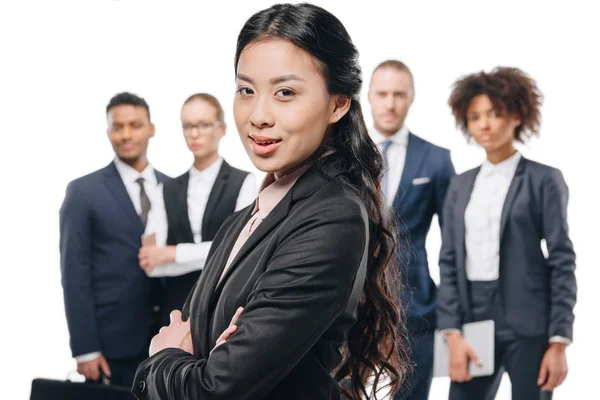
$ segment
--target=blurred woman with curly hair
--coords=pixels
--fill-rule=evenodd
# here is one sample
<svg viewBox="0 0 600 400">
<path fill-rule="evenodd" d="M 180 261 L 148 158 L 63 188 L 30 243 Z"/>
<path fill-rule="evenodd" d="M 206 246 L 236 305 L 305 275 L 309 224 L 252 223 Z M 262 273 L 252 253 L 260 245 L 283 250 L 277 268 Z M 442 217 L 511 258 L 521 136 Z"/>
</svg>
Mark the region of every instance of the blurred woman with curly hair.
<svg viewBox="0 0 600 400">
<path fill-rule="evenodd" d="M 567 216 L 568 189 L 560 170 L 524 158 L 514 147 L 516 141 L 524 143 L 531 137 L 539 134 L 542 96 L 534 80 L 518 68 L 497 68 L 489 73 L 481 72 L 463 77 L 455 82 L 449 101 L 457 125 L 469 140 L 473 140 L 486 151 L 486 159 L 482 165 L 455 177 L 448 190 L 444 211 L 446 221 L 443 227 L 437 317 L 438 327 L 444 331 L 450 354 L 449 374 L 451 379 L 450 399 L 494 399 L 504 371 L 508 372 L 512 385 L 512 399 L 517 400 L 550 399 L 554 388 L 560 385 L 567 375 L 566 347 L 571 343 L 576 298 L 575 255 L 568 231 Z M 492 320 L 494 324 L 494 373 L 490 376 L 472 377 L 480 364 L 479 357 L 461 334 L 463 323 Z"/>
</svg>

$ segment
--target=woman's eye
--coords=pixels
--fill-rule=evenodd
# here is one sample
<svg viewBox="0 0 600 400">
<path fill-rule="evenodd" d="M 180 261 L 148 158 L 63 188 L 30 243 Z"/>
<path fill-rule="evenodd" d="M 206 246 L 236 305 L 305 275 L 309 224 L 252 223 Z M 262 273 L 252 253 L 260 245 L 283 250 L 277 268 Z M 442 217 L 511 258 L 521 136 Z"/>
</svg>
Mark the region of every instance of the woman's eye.
<svg viewBox="0 0 600 400">
<path fill-rule="evenodd" d="M 249 88 L 240 88 L 236 91 L 240 94 L 244 96 L 248 95 L 252 95 L 254 92 Z"/>
<path fill-rule="evenodd" d="M 288 97 L 292 97 L 296 93 L 289 89 L 281 89 L 276 92 L 276 96 L 281 97 L 287 98 Z"/>
</svg>

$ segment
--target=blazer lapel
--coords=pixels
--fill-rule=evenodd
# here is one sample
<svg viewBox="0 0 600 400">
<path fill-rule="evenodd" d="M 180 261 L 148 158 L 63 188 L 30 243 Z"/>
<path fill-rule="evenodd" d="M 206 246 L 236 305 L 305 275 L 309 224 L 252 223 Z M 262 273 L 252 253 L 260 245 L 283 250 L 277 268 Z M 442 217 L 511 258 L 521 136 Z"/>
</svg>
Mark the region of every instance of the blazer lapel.
<svg viewBox="0 0 600 400">
<path fill-rule="evenodd" d="M 233 247 L 242 229 L 250 218 L 253 208 L 249 207 L 244 214 L 244 218 L 240 218 L 235 225 L 235 230 L 228 232 L 227 237 L 230 238 L 227 246 L 223 246 L 224 252 L 219 259 L 214 259 L 219 266 L 217 276 L 212 279 L 209 288 L 214 288 L 209 307 L 213 307 L 218 299 L 225 283 L 241 262 L 272 230 L 276 228 L 287 215 L 293 203 L 310 195 L 324 184 L 343 172 L 342 167 L 336 163 L 336 158 L 333 154 L 322 159 L 299 178 L 291 189 L 264 220 L 260 224 L 244 244 L 232 262 L 224 276 L 219 282 L 221 275 Z"/>
<path fill-rule="evenodd" d="M 454 236 L 455 244 L 455 253 L 458 279 L 464 282 L 464 285 L 459 285 L 459 294 L 462 298 L 465 304 L 470 304 L 470 298 L 467 289 L 469 283 L 466 274 L 466 251 L 465 236 L 466 232 L 465 223 L 465 214 L 474 186 L 475 181 L 480 170 L 480 166 L 466 173 L 467 175 L 464 186 L 458 191 L 456 203 L 456 214 L 454 217 L 455 232 Z M 468 306 L 466 312 L 468 322 L 472 320 L 471 308 Z"/>
<path fill-rule="evenodd" d="M 526 164 L 526 158 L 521 157 L 513 178 L 509 187 L 509 189 L 503 205 L 501 216 L 500 227 L 500 239 L 502 242 L 502 237 L 513 205 L 516 198 L 522 185 L 524 172 Z"/>
<path fill-rule="evenodd" d="M 201 349 L 196 355 L 202 355 L 205 357 L 209 354 L 210 328 L 210 319 L 212 315 L 212 301 L 216 287 L 222 274 L 224 268 L 235 243 L 241 231 L 250 218 L 253 208 L 248 206 L 235 220 L 223 236 L 224 240 L 221 242 L 207 261 L 193 294 L 191 301 L 193 308 L 195 320 L 193 320 L 194 327 L 194 331 L 200 335 L 200 341 Z"/>
<path fill-rule="evenodd" d="M 177 180 L 177 205 L 178 203 L 177 212 L 181 215 L 176 219 L 179 221 L 180 227 L 187 237 L 193 239 L 193 234 L 190 223 L 189 219 L 188 210 L 188 204 L 187 200 L 188 196 L 189 181 L 190 177 L 189 172 L 188 172 L 183 175 L 181 179 Z"/>
<path fill-rule="evenodd" d="M 457 210 L 454 221 L 456 230 L 456 234 L 455 238 L 457 241 L 456 245 L 457 255 L 461 259 L 456 261 L 459 267 L 464 265 L 466 253 L 465 244 L 465 214 L 474 186 L 475 181 L 480 170 L 480 166 L 476 169 L 469 171 L 466 181 L 466 186 L 462 188 L 458 193 L 456 203 L 456 210 Z"/>
<path fill-rule="evenodd" d="M 105 184 L 109 190 L 109 191 L 125 214 L 131 219 L 133 223 L 139 226 L 143 231 L 143 224 L 132 202 L 120 175 L 113 161 L 105 169 Z"/>
<path fill-rule="evenodd" d="M 213 215 L 215 208 L 217 208 L 221 197 L 230 175 L 231 168 L 227 162 L 223 160 L 222 164 L 216 179 L 214 183 L 208 198 L 202 222 L 201 231 L 204 235 L 208 228 L 208 223 L 210 222 L 210 218 L 205 218 L 205 216 Z"/>
<path fill-rule="evenodd" d="M 426 158 L 427 148 L 423 145 L 424 143 L 417 137 L 410 132 L 407 146 L 405 160 L 401 178 L 400 185 L 395 196 L 393 205 L 395 209 L 404 201 L 406 196 L 412 185 L 412 180 L 417 177 L 418 173 L 419 173 Z"/>
<path fill-rule="evenodd" d="M 225 274 L 219 283 L 219 279 L 238 236 L 244 226 L 241 226 L 235 239 L 228 250 L 226 256 L 221 264 L 220 272 L 217 280 L 216 287 L 211 298 L 210 307 L 212 308 L 219 297 L 223 287 L 229 277 L 240 263 L 246 256 L 251 251 L 288 215 L 292 197 L 291 189 L 286 195 L 269 214 L 258 226 L 254 232 L 252 232 L 248 239 L 241 248 L 233 260 Z M 244 225 L 247 223 L 248 219 L 245 219 Z"/>
</svg>

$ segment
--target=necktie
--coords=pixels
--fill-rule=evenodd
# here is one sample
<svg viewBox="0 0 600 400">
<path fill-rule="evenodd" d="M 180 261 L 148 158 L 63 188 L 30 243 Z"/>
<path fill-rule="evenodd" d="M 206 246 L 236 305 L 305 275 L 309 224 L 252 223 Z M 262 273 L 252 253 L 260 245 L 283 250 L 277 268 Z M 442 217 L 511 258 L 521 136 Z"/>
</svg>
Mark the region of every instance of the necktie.
<svg viewBox="0 0 600 400">
<path fill-rule="evenodd" d="M 145 228 L 146 227 L 148 216 L 151 206 L 151 204 L 144 187 L 144 178 L 140 176 L 136 181 L 140 186 L 140 194 L 141 212 L 140 217 Z"/>
<path fill-rule="evenodd" d="M 388 180 L 389 164 L 387 156 L 387 151 L 391 143 L 390 139 L 385 141 L 381 143 L 381 152 L 383 157 L 384 171 L 383 175 L 381 179 L 381 188 L 383 196 L 384 202 L 385 203 L 388 192 L 387 187 L 388 189 Z"/>
</svg>

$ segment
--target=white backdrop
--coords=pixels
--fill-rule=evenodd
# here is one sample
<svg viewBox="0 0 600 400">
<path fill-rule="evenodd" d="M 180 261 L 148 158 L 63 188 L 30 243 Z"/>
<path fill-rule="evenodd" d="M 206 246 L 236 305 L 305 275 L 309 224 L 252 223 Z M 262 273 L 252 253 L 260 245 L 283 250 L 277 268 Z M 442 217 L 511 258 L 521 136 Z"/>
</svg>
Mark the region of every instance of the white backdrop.
<svg viewBox="0 0 600 400">
<path fill-rule="evenodd" d="M 150 146 L 150 160 L 156 167 L 175 177 L 192 163 L 180 132 L 179 108 L 187 96 L 200 90 L 214 94 L 223 102 L 229 129 L 220 151 L 234 166 L 253 169 L 237 138 L 231 112 L 234 89 L 233 61 L 236 37 L 245 20 L 256 11 L 272 4 L 271 0 L 178 2 L 89 0 L 83 1 L 3 1 L 0 6 L 0 166 L 2 185 L 0 213 L 2 338 L 0 377 L 3 392 L 12 393 L 11 398 L 27 399 L 32 377 L 62 378 L 76 366 L 70 355 L 60 281 L 58 242 L 58 212 L 68 181 L 109 164 L 113 153 L 105 134 L 105 107 L 111 96 L 120 91 L 133 91 L 147 99 L 158 131 Z M 536 78 L 546 98 L 543 108 L 542 136 L 522 150 L 526 156 L 562 169 L 571 191 L 570 224 L 578 260 L 579 301 L 576 310 L 575 342 L 568 350 L 570 374 L 564 385 L 556 391 L 555 399 L 595 397 L 594 377 L 599 354 L 593 327 L 597 308 L 598 262 L 594 252 L 600 220 L 597 213 L 597 147 L 599 130 L 596 121 L 600 84 L 597 48 L 600 31 L 590 2 L 572 1 L 554 6 L 542 1 L 428 1 L 372 1 L 364 2 L 315 1 L 341 18 L 359 49 L 366 82 L 373 67 L 385 58 L 399 58 L 412 68 L 416 83 L 416 100 L 406 124 L 416 133 L 433 142 L 449 148 L 458 173 L 483 161 L 483 151 L 467 144 L 455 128 L 446 103 L 451 83 L 460 75 L 500 65 L 520 67 Z M 438 228 L 433 227 L 428 244 L 432 274 L 437 278 L 437 255 L 440 243 Z M 435 379 L 431 399 L 447 397 L 448 380 Z M 499 399 L 511 398 L 507 380 L 500 389 Z M 364 105 L 368 115 L 366 94 L 363 90 Z"/>
</svg>

